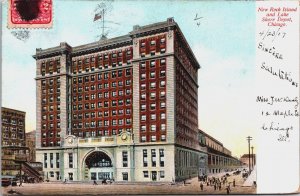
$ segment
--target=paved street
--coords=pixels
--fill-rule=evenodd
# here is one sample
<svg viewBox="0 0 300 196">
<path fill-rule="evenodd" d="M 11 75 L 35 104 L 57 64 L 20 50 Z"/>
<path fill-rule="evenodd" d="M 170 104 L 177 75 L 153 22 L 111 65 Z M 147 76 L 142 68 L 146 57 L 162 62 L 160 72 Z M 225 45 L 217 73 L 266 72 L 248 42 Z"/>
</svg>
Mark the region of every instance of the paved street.
<svg viewBox="0 0 300 196">
<path fill-rule="evenodd" d="M 13 187 L 15 194 L 9 194 L 8 191 L 11 190 L 11 187 L 2 188 L 3 195 L 97 195 L 126 194 L 190 194 L 227 194 L 224 187 L 220 190 L 215 191 L 213 186 L 204 185 L 204 190 L 201 192 L 199 184 L 197 177 L 187 181 L 187 185 L 183 185 L 183 183 L 178 183 L 174 185 L 166 184 L 155 184 L 151 183 L 147 184 L 123 184 L 101 185 L 92 185 L 92 183 L 84 183 L 80 184 L 76 183 L 69 184 L 57 183 L 52 182 L 48 183 L 47 182 L 36 184 L 23 184 L 23 187 Z M 228 179 L 229 182 L 232 182 L 234 178 L 236 182 L 236 187 L 231 186 L 231 190 L 230 194 L 255 194 L 257 190 L 253 187 L 240 187 L 244 182 L 240 175 L 238 176 L 230 176 Z"/>
</svg>

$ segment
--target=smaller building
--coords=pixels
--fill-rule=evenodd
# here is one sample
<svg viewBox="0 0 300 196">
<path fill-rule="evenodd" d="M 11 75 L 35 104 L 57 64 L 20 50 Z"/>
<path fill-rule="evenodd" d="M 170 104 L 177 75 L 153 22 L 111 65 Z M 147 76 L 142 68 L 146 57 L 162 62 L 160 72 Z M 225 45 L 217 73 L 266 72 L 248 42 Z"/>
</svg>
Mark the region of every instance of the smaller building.
<svg viewBox="0 0 300 196">
<path fill-rule="evenodd" d="M 26 113 L 18 110 L 1 107 L 2 131 L 2 137 L 1 141 L 2 149 L 1 155 L 2 165 L 1 175 L 9 175 L 16 176 L 20 174 L 21 170 L 21 163 L 27 160 L 28 149 L 25 145 L 25 117 Z"/>
<path fill-rule="evenodd" d="M 256 163 L 255 159 L 256 161 L 256 154 L 250 154 L 250 157 L 249 154 L 245 154 L 241 156 L 240 160 L 244 166 L 250 167 L 249 166 L 249 157 L 250 159 L 250 166 L 252 169 L 255 165 Z"/>
<path fill-rule="evenodd" d="M 26 147 L 30 148 L 29 149 L 29 154 L 28 161 L 31 162 L 35 162 L 36 160 L 35 145 L 36 140 L 35 139 L 35 135 L 36 131 L 30 131 L 32 132 L 27 132 L 26 135 Z"/>
</svg>

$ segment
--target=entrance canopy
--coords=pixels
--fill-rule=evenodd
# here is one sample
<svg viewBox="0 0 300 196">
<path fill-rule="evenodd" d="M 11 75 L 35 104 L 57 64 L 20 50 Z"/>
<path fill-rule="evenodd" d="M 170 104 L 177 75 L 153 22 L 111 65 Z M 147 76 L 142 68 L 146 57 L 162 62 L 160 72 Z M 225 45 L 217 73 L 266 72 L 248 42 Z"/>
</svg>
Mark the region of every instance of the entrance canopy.
<svg viewBox="0 0 300 196">
<path fill-rule="evenodd" d="M 103 152 L 97 151 L 92 153 L 86 158 L 85 163 L 88 168 L 95 168 L 108 167 L 112 167 L 112 162 L 109 156 Z"/>
</svg>

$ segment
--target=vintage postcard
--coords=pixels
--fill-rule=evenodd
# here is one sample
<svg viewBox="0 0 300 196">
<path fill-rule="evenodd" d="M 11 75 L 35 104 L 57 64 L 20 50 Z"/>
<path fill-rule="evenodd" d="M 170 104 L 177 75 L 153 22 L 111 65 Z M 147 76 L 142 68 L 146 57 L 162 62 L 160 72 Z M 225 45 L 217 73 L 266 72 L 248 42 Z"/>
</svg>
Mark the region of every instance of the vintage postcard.
<svg viewBox="0 0 300 196">
<path fill-rule="evenodd" d="M 139 195 L 144 194 L 157 195 L 279 194 L 299 192 L 299 1 L 191 1 L 169 0 L 164 1 L 102 0 L 1 0 L 1 8 L 1 115 L 1 195 Z"/>
</svg>

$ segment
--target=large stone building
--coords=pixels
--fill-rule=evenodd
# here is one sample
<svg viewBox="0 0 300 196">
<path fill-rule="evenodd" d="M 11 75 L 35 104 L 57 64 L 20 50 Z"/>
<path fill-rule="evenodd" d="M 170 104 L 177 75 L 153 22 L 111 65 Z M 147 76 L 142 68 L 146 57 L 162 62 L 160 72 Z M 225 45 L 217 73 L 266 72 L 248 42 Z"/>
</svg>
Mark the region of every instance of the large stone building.
<svg viewBox="0 0 300 196">
<path fill-rule="evenodd" d="M 170 17 L 167 21 L 144 26 L 134 26 L 132 31 L 126 35 L 110 39 L 105 39 L 89 44 L 73 47 L 64 42 L 56 47 L 45 49 L 37 49 L 34 57 L 36 61 L 36 83 L 37 93 L 36 104 L 37 120 L 36 131 L 37 135 L 36 146 L 36 155 L 37 161 L 43 162 L 43 169 L 49 180 L 89 180 L 109 178 L 113 178 L 117 181 L 168 181 L 179 180 L 198 175 L 200 154 L 201 150 L 198 139 L 197 74 L 200 67 L 178 24 Z"/>
<path fill-rule="evenodd" d="M 2 164 L 1 174 L 4 175 L 16 176 L 16 175 L 20 174 L 22 166 L 22 162 L 27 161 L 28 149 L 25 145 L 25 117 L 26 113 L 25 112 L 13 109 L 2 107 L 1 110 L 2 127 L 1 132 L 2 132 L 1 147 L 2 145 L 1 158 Z"/>
</svg>

